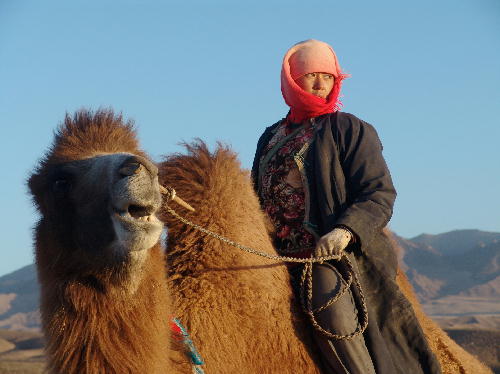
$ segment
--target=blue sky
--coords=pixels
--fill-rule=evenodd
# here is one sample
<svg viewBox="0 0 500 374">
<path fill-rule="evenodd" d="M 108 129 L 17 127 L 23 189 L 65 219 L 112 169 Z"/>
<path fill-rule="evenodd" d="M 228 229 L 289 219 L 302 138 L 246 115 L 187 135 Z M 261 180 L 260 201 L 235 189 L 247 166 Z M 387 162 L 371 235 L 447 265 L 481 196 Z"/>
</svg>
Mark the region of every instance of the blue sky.
<svg viewBox="0 0 500 374">
<path fill-rule="evenodd" d="M 82 107 L 111 107 L 136 121 L 143 147 L 158 161 L 160 155 L 180 150 L 178 142 L 199 137 L 213 145 L 218 139 L 231 144 L 246 168 L 250 167 L 258 137 L 264 128 L 284 116 L 287 110 L 280 93 L 279 74 L 282 57 L 291 44 L 310 38 L 326 41 L 334 47 L 344 70 L 353 76 L 344 83 L 343 94 L 344 109 L 373 124 L 379 132 L 398 193 L 391 229 L 403 237 L 412 237 L 424 232 L 435 234 L 457 229 L 473 228 L 488 231 L 500 231 L 500 118 L 500 4 L 497 0 L 387 1 L 258 1 L 246 2 L 224 1 L 38 1 L 0 0 L 0 94 L 1 158 L 4 162 L 0 199 L 4 214 L 0 218 L 1 241 L 0 276 L 32 262 L 31 230 L 37 218 L 26 191 L 25 181 L 30 171 L 51 143 L 53 130 L 66 114 Z"/>
</svg>

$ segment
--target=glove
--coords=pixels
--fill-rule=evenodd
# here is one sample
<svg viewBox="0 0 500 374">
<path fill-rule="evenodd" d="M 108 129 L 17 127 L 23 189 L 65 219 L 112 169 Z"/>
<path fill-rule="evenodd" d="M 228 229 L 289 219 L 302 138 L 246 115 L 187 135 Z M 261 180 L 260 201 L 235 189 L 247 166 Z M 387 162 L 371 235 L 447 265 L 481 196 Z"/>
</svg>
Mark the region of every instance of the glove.
<svg viewBox="0 0 500 374">
<path fill-rule="evenodd" d="M 315 257 L 322 257 L 334 255 L 341 256 L 344 250 L 350 242 L 354 235 L 348 230 L 340 227 L 336 227 L 331 231 L 320 238 L 317 243 L 314 251 Z"/>
</svg>

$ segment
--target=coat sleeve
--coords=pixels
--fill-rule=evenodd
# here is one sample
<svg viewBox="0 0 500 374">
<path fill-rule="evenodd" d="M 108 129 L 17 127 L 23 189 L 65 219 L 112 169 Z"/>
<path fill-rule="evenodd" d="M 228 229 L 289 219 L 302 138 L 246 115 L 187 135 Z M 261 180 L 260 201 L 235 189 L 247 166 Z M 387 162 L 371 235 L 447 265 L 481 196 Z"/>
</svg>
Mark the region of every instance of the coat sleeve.
<svg viewBox="0 0 500 374">
<path fill-rule="evenodd" d="M 362 249 L 366 249 L 376 233 L 380 232 L 387 224 L 392 215 L 396 193 L 388 167 L 382 154 L 382 146 L 376 131 L 373 126 L 348 114 L 346 120 L 340 122 L 337 131 L 337 138 L 339 150 L 339 157 L 345 177 L 346 191 L 346 203 L 342 212 L 336 221 L 336 225 L 348 227 L 355 235 Z"/>
<path fill-rule="evenodd" d="M 259 193 L 258 188 L 258 183 L 259 163 L 260 159 L 262 151 L 262 150 L 266 136 L 265 137 L 266 133 L 265 131 L 261 136 L 258 141 L 254 158 L 252 165 L 251 174 L 251 179 L 254 189 L 257 194 Z"/>
<path fill-rule="evenodd" d="M 271 126 L 266 128 L 266 129 L 260 137 L 258 141 L 254 158 L 252 165 L 251 174 L 251 179 L 254 189 L 257 194 L 259 193 L 258 188 L 258 182 L 259 164 L 262 153 L 264 148 L 268 143 L 273 135 L 272 131 L 282 122 L 282 120 L 277 122 Z"/>
</svg>

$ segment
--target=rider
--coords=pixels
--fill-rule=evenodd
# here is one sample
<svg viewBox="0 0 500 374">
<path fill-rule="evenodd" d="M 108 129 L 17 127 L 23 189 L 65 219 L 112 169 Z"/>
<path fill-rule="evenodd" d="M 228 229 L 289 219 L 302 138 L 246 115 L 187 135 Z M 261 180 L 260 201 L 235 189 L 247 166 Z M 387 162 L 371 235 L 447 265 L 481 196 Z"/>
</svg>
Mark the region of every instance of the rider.
<svg viewBox="0 0 500 374">
<path fill-rule="evenodd" d="M 318 324 L 334 335 L 348 335 L 359 329 L 367 317 L 369 322 L 365 331 L 350 338 L 337 339 L 314 330 L 314 338 L 320 351 L 326 373 L 366 374 L 375 373 L 440 373 L 439 365 L 428 345 L 410 304 L 396 285 L 397 258 L 382 230 L 390 219 L 396 194 L 387 165 L 382 155 L 382 146 L 374 127 L 351 114 L 340 112 L 339 94 L 342 83 L 346 76 L 341 69 L 334 51 L 328 44 L 315 40 L 308 40 L 292 46 L 284 56 L 281 74 L 281 88 L 284 99 L 290 110 L 286 117 L 266 129 L 258 141 L 252 172 L 252 178 L 263 208 L 275 226 L 274 243 L 279 253 L 299 257 L 339 255 L 349 258 L 361 283 L 361 293 L 352 285 L 336 302 L 317 314 Z M 330 261 L 313 264 L 313 307 L 318 308 L 346 286 L 346 270 L 349 262 L 344 258 L 340 261 Z M 362 292 L 365 296 L 368 313 L 363 317 L 361 304 Z M 300 268 L 290 267 L 291 277 L 297 279 Z"/>
</svg>

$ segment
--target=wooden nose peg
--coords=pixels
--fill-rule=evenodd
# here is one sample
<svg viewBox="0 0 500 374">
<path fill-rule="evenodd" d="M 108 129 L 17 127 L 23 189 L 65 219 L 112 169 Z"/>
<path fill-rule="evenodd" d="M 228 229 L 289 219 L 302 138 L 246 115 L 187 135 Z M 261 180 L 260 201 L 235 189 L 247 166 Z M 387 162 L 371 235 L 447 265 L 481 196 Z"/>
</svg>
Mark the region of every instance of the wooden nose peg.
<svg viewBox="0 0 500 374">
<path fill-rule="evenodd" d="M 160 192 L 163 194 L 168 195 L 170 199 L 174 201 L 179 205 L 189 210 L 190 211 L 195 212 L 195 209 L 190 205 L 182 199 L 176 195 L 176 193 L 175 189 L 171 188 L 172 187 L 167 188 L 161 185 L 160 186 Z"/>
</svg>

